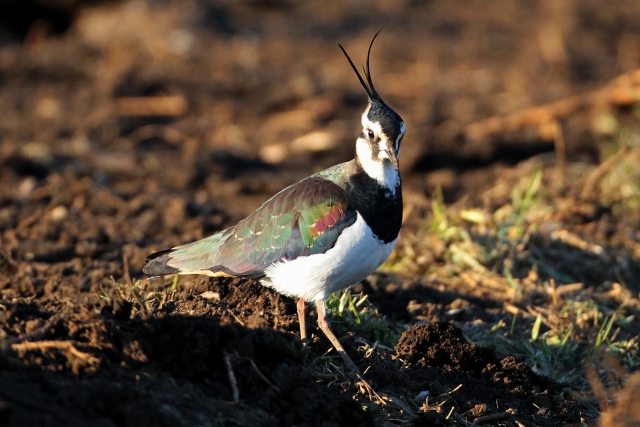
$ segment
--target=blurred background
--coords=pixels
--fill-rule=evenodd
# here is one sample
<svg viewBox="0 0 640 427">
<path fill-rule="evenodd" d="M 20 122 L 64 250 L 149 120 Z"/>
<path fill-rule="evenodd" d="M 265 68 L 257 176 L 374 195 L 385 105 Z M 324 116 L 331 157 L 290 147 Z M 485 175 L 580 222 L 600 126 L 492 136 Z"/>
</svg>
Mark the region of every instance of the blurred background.
<svg viewBox="0 0 640 427">
<path fill-rule="evenodd" d="M 136 275 L 143 259 L 136 248 L 177 243 L 204 236 L 245 216 L 276 191 L 314 172 L 352 158 L 366 96 L 337 45 L 343 44 L 356 63 L 364 63 L 368 44 L 376 30 L 384 28 L 372 52 L 372 78 L 386 101 L 403 116 L 408 126 L 401 156 L 409 220 L 427 217 L 433 192 L 442 191 L 443 203 L 496 209 L 512 200 L 514 184 L 538 167 L 548 168 L 542 178 L 551 200 L 566 200 L 576 216 L 590 222 L 613 210 L 635 212 L 640 196 L 637 166 L 638 108 L 640 53 L 640 3 L 632 0 L 450 1 L 177 1 L 1 0 L 0 5 L 0 224 L 4 246 L 20 259 L 66 260 L 109 253 L 119 260 L 121 246 L 133 244 Z M 636 216 L 622 216 L 612 224 L 590 230 L 605 239 L 617 236 L 637 252 Z M 72 220 L 73 230 L 54 225 L 34 227 L 44 209 L 59 220 Z M 590 175 L 599 164 L 618 152 L 613 175 L 611 166 Z"/>
<path fill-rule="evenodd" d="M 124 320 L 169 312 L 193 314 L 193 289 L 222 297 L 224 310 L 212 302 L 200 305 L 231 322 L 250 317 L 288 333 L 294 330 L 283 305 L 268 306 L 270 296 L 243 306 L 244 296 L 230 302 L 218 282 L 187 278 L 180 282 L 198 286 L 178 288 L 178 282 L 142 280 L 141 268 L 148 253 L 197 239 L 236 223 L 280 189 L 322 169 L 351 159 L 367 97 L 337 43 L 342 44 L 356 64 L 364 64 L 371 37 L 382 27 L 371 54 L 371 73 L 377 90 L 408 124 L 401 152 L 405 208 L 404 227 L 396 249 L 380 273 L 357 289 L 374 302 L 364 318 L 379 310 L 391 349 L 404 327 L 418 322 L 455 321 L 474 342 L 491 346 L 500 356 L 516 355 L 539 373 L 572 386 L 579 398 L 555 400 L 574 409 L 531 415 L 550 424 L 594 420 L 607 397 L 601 386 L 591 396 L 582 360 L 603 349 L 618 356 L 619 364 L 634 371 L 638 366 L 640 241 L 640 3 L 636 0 L 179 0 L 0 0 L 0 298 L 4 324 L 19 341 L 44 323 L 41 310 L 75 310 L 77 301 L 127 300 Z M 334 298 L 333 315 L 347 324 L 346 330 L 373 341 L 354 319 L 351 325 Z M 589 380 L 616 389 L 605 368 Z M 112 314 L 92 314 L 97 337 Z M 400 368 L 391 368 L 378 384 L 394 384 Z M 360 388 L 358 398 L 363 405 L 378 405 Z M 92 343 L 93 355 L 103 355 L 101 344 Z M 59 363 L 43 356 L 33 364 Z M 95 369 L 94 359 L 85 358 L 86 369 Z M 395 390 L 411 401 L 410 391 Z"/>
<path fill-rule="evenodd" d="M 153 177 L 155 171 L 180 187 L 202 168 L 162 157 L 162 149 L 196 153 L 200 164 L 225 155 L 251 164 L 233 168 L 238 175 L 248 168 L 307 172 L 310 163 L 315 170 L 351 157 L 363 92 L 336 46 L 342 42 L 358 62 L 363 62 L 368 41 L 379 27 L 385 28 L 373 55 L 374 76 L 386 99 L 400 112 L 410 126 L 403 151 L 403 170 L 421 175 L 424 190 L 441 184 L 454 199 L 467 183 L 444 172 L 482 168 L 495 163 L 512 165 L 536 154 L 553 151 L 553 141 L 534 127 L 515 134 L 498 133 L 492 140 L 465 138 L 465 126 L 478 120 L 523 109 L 597 88 L 622 73 L 639 67 L 638 3 L 633 1 L 569 1 L 462 1 L 296 2 L 280 1 L 212 2 L 179 1 L 1 1 L 0 23 L 3 156 L 21 157 L 28 175 L 41 178 L 67 158 L 65 170 L 79 170 L 116 181 L 134 172 Z M 562 124 L 567 156 L 580 161 L 598 162 L 602 155 L 601 140 L 619 130 L 607 104 L 567 118 Z M 126 138 L 131 148 L 120 162 L 111 162 L 119 138 Z M 163 96 L 159 103 L 127 104 L 128 97 Z M 51 159 L 52 163 L 29 159 L 24 150 Z M 132 132 L 153 124 L 164 126 L 137 133 Z M 82 150 L 91 154 L 90 161 L 78 159 Z M 157 134 L 171 131 L 172 141 Z"/>
</svg>

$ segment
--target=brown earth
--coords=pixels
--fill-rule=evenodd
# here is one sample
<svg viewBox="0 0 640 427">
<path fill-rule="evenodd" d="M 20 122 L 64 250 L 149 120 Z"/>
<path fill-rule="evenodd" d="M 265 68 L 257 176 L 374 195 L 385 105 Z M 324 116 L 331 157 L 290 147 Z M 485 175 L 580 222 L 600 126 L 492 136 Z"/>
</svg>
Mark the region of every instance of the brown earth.
<svg viewBox="0 0 640 427">
<path fill-rule="evenodd" d="M 470 287 L 446 288 L 437 278 L 376 276 L 358 287 L 389 321 L 407 326 L 396 347 L 367 351 L 362 340 L 337 323 L 336 332 L 364 373 L 361 379 L 344 377 L 326 339 L 314 329 L 310 349 L 299 346 L 294 302 L 250 281 L 205 278 L 147 279 L 140 272 L 146 254 L 206 236 L 239 220 L 280 189 L 320 169 L 351 158 L 364 94 L 336 45 L 341 42 L 360 64 L 373 33 L 385 26 L 372 55 L 372 76 L 384 98 L 405 117 L 409 130 L 403 146 L 404 199 L 413 212 L 406 229 L 414 228 L 426 213 L 433 190 L 442 186 L 447 203 L 481 204 L 486 191 L 516 180 L 518 162 L 553 151 L 553 143 L 525 131 L 478 142 L 462 138 L 462 126 L 480 119 L 598 88 L 624 71 L 640 67 L 640 5 L 632 1 L 463 2 L 459 1 L 328 2 L 246 1 L 10 2 L 0 3 L 0 399 L 0 426 L 259 425 L 269 426 L 448 425 L 484 418 L 489 425 L 555 426 L 593 419 L 574 398 L 573 387 L 536 374 L 519 359 L 471 344 L 456 325 L 512 320 L 499 296 Z M 592 111 L 582 111 L 563 122 L 568 160 L 591 163 L 600 161 L 602 137 L 591 126 Z M 601 205 L 576 216 L 576 224 L 614 246 L 636 239 L 637 217 L 618 220 Z M 158 116 L 122 106 L 119 98 L 174 95 L 180 112 Z M 447 396 L 466 419 L 447 419 L 444 412 L 428 411 L 428 397 Z M 383 402 L 410 416 L 398 421 L 372 411 L 371 401 Z M 587 285 L 609 280 L 619 272 L 612 268 L 596 278 L 580 277 Z M 627 282 L 636 284 L 640 269 L 632 261 Z M 629 110 L 614 111 L 636 128 Z"/>
<path fill-rule="evenodd" d="M 80 303 L 68 297 L 45 296 L 34 301 L 19 298 L 3 303 L 2 323 L 9 336 L 5 341 L 0 384 L 5 425 L 141 425 L 197 425 L 211 423 L 222 425 L 373 425 L 373 419 L 347 395 L 325 385 L 329 380 L 310 369 L 330 346 L 323 337 L 304 352 L 292 330 L 297 328 L 294 303 L 251 281 L 201 279 L 152 312 L 136 312 L 133 304 L 118 297 L 117 293 Z M 364 377 L 376 392 L 414 398 L 427 389 L 432 396 L 450 393 L 458 406 L 475 417 L 511 411 L 521 419 L 535 419 L 536 424 L 545 426 L 577 421 L 581 413 L 572 400 L 564 400 L 563 386 L 536 374 L 515 357 L 498 358 L 492 350 L 467 343 L 460 329 L 448 323 L 439 322 L 410 327 L 401 337 L 394 356 L 382 350 L 374 360 L 356 357 L 356 363 L 370 365 Z M 229 359 L 241 401 L 235 404 L 225 357 Z M 358 347 L 352 339 L 344 343 L 350 354 L 359 355 Z M 425 416 L 416 418 L 416 425 L 424 425 Z"/>
</svg>

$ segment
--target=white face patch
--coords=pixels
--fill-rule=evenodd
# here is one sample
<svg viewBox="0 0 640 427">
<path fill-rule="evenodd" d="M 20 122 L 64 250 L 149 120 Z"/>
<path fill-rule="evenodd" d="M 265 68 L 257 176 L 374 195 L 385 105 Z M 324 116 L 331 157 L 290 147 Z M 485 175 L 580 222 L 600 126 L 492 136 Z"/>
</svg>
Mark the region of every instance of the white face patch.
<svg viewBox="0 0 640 427">
<path fill-rule="evenodd" d="M 373 159 L 373 154 L 369 142 L 359 137 L 356 143 L 356 154 L 365 172 L 382 186 L 389 190 L 391 194 L 395 194 L 396 187 L 399 183 L 399 173 L 391 163 L 382 161 L 378 158 Z"/>
<path fill-rule="evenodd" d="M 386 135 L 382 131 L 382 129 L 379 123 L 371 122 L 368 118 L 368 114 L 370 109 L 369 105 L 362 116 L 361 122 L 364 129 L 371 129 L 375 134 L 381 138 L 380 143 L 380 151 L 383 151 L 387 149 L 386 142 Z M 404 135 L 406 130 L 406 126 L 404 122 L 400 122 L 400 132 L 394 143 L 393 147 L 396 155 L 399 159 L 400 143 Z"/>
<path fill-rule="evenodd" d="M 371 105 L 369 105 L 363 114 L 361 120 L 364 131 L 371 130 L 379 138 L 377 154 L 375 157 L 372 149 L 371 142 L 364 138 L 360 137 L 356 143 L 356 153 L 361 165 L 367 174 L 378 182 L 383 187 L 389 190 L 390 194 L 395 194 L 396 188 L 400 181 L 399 172 L 390 161 L 383 161 L 386 159 L 390 160 L 390 155 L 387 151 L 391 148 L 387 137 L 382 131 L 380 124 L 369 120 L 368 115 Z M 401 133 L 395 143 L 394 149 L 396 156 L 399 149 L 399 142 L 402 137 L 405 127 L 402 122 Z"/>
</svg>

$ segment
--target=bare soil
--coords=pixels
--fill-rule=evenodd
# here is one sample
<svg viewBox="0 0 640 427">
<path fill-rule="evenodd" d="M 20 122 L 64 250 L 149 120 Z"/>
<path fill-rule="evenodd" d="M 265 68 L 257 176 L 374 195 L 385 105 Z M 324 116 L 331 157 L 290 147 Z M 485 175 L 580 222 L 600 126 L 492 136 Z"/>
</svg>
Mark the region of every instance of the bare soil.
<svg viewBox="0 0 640 427">
<path fill-rule="evenodd" d="M 250 281 L 203 278 L 144 278 L 140 270 L 147 254 L 206 236 L 243 218 L 275 192 L 313 172 L 351 158 L 365 96 L 336 45 L 343 44 L 359 64 L 376 29 L 385 26 L 372 55 L 372 74 L 379 92 L 405 119 L 409 128 L 402 152 L 405 198 L 412 211 L 406 227 L 414 230 L 427 214 L 431 195 L 440 186 L 447 202 L 478 206 L 487 190 L 515 181 L 513 170 L 522 161 L 554 150 L 554 144 L 526 132 L 479 141 L 464 140 L 462 126 L 483 118 L 597 88 L 624 71 L 640 67 L 640 5 L 632 1 L 423 1 L 357 2 L 221 1 L 33 2 L 29 9 L 14 1 L 0 3 L 0 173 L 0 426 L 174 426 L 217 425 L 272 426 L 458 425 L 464 422 L 439 411 L 421 412 L 417 397 L 448 395 L 468 422 L 485 416 L 489 425 L 550 426 L 585 423 L 593 419 L 574 398 L 577 387 L 539 375 L 517 358 L 471 343 L 458 326 L 511 320 L 500 295 L 469 286 L 445 287 L 439 278 L 380 276 L 357 287 L 392 324 L 407 326 L 396 346 L 366 353 L 359 338 L 336 322 L 335 331 L 364 373 L 361 380 L 341 376 L 327 339 L 315 328 L 315 312 L 309 312 L 314 338 L 309 349 L 300 347 L 294 302 Z M 575 215 L 577 226 L 617 248 L 637 240 L 637 217 L 619 218 L 597 204 Z M 590 164 L 600 162 L 602 141 L 593 131 L 588 110 L 563 122 L 568 160 Z M 118 98 L 174 95 L 188 103 L 184 112 L 159 116 L 125 110 Z M 409 416 L 400 420 L 381 416 L 365 403 L 380 398 Z M 614 268 L 597 277 L 577 277 L 588 285 L 612 279 Z M 563 36 L 560 48 L 552 44 L 557 30 Z M 640 272 L 631 262 L 629 284 Z M 573 263 L 568 273 L 581 274 Z M 532 305 L 549 303 L 543 296 Z"/>
<path fill-rule="evenodd" d="M 332 381 L 315 373 L 313 366 L 330 345 L 322 336 L 307 350 L 303 350 L 296 335 L 295 304 L 252 281 L 199 279 L 155 312 L 136 313 L 132 303 L 117 297 L 87 300 L 82 304 L 69 297 L 43 297 L 31 302 L 22 298 L 3 303 L 2 323 L 9 336 L 2 360 L 0 394 L 4 401 L 5 425 L 141 425 L 197 425 L 211 423 L 223 425 L 373 425 L 373 418 L 346 394 L 326 385 Z M 415 397 L 427 389 L 432 396 L 453 392 L 456 404 L 476 417 L 512 410 L 522 419 L 535 418 L 538 425 L 575 422 L 581 414 L 573 401 L 563 399 L 563 386 L 538 375 L 515 357 L 498 358 L 492 350 L 467 343 L 460 329 L 450 323 L 436 322 L 412 327 L 403 333 L 393 355 L 382 350 L 374 360 L 356 358 L 356 363 L 372 364 L 364 376 L 374 390 L 398 396 Z M 241 402 L 234 404 L 229 372 L 234 374 Z M 360 354 L 352 338 L 344 343 L 350 354 Z M 231 362 L 231 371 L 226 367 L 224 357 Z M 220 295 L 208 300 L 208 292 Z"/>
</svg>

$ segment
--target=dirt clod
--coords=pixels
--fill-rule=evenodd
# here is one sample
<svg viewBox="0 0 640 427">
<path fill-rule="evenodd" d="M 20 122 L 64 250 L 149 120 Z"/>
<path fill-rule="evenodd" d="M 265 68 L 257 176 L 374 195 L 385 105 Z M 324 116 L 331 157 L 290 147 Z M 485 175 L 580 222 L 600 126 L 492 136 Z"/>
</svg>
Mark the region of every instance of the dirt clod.
<svg viewBox="0 0 640 427">
<path fill-rule="evenodd" d="M 561 398 L 563 387 L 551 379 L 536 374 L 523 362 L 512 356 L 499 359 L 492 350 L 471 344 L 464 339 L 462 331 L 454 325 L 441 322 L 414 326 L 403 333 L 396 347 L 396 351 L 399 357 L 408 363 L 404 378 L 413 378 L 412 385 L 417 390 L 429 390 L 436 384 L 434 392 L 440 394 L 450 394 L 462 412 L 468 412 L 475 418 L 507 411 L 515 413 L 523 419 L 535 419 L 538 425 L 549 426 L 554 425 L 554 420 L 566 417 L 566 422 L 575 421 L 580 414 L 573 403 Z"/>
</svg>

